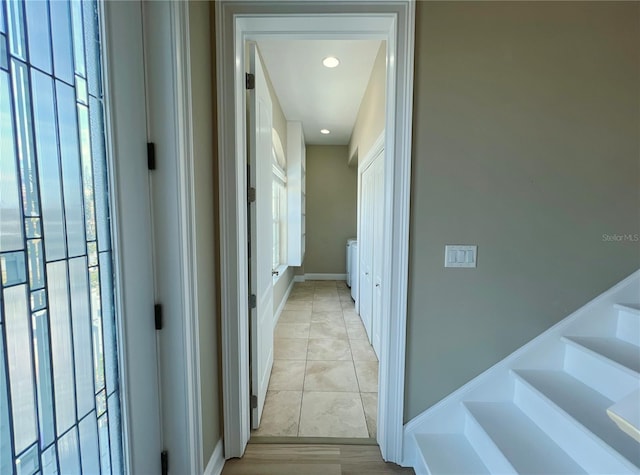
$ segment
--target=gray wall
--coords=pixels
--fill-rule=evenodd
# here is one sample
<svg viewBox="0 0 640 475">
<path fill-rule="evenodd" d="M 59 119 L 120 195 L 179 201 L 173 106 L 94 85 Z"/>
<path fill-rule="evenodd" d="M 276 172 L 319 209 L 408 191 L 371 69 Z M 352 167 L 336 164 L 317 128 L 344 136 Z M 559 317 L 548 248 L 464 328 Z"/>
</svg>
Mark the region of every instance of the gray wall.
<svg viewBox="0 0 640 475">
<path fill-rule="evenodd" d="M 215 83 L 211 73 L 215 59 L 212 55 L 210 26 L 213 13 L 209 11 L 209 2 L 194 2 L 189 4 L 191 60 L 191 86 L 194 97 L 199 98 L 193 101 L 194 169 L 194 189 L 196 217 L 196 253 L 198 257 L 197 276 L 197 294 L 198 298 L 201 398 L 202 420 L 202 462 L 205 467 L 221 437 L 219 366 L 219 338 L 218 327 L 219 315 L 216 267 L 216 240 L 217 232 L 215 223 L 217 195 L 217 182 L 214 157 L 216 124 L 213 119 Z"/>
<path fill-rule="evenodd" d="M 417 2 L 413 162 L 405 421 L 413 417 L 640 267 L 640 244 L 631 242 L 605 242 L 602 234 L 639 233 L 640 180 L 639 117 L 640 2 L 619 3 Z M 444 244 L 478 244 L 478 269 L 443 269 Z"/>
<path fill-rule="evenodd" d="M 306 250 L 304 264 L 304 273 L 346 273 L 346 239 L 356 236 L 357 170 L 349 167 L 347 162 L 348 146 L 325 146 L 309 145 L 306 149 Z"/>
</svg>

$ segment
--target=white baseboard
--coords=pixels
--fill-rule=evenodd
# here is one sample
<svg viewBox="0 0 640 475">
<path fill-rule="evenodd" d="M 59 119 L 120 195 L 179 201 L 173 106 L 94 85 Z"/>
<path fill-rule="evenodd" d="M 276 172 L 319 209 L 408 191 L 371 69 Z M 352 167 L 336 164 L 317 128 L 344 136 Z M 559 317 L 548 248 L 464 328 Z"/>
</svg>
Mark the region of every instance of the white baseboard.
<svg viewBox="0 0 640 475">
<path fill-rule="evenodd" d="M 304 275 L 304 280 L 339 280 L 346 281 L 346 274 L 339 274 L 317 273 L 310 273 Z"/>
<path fill-rule="evenodd" d="M 305 280 L 305 275 L 295 275 L 294 278 L 294 282 L 304 282 Z"/>
<path fill-rule="evenodd" d="M 293 279 L 292 279 L 277 309 L 274 314 L 274 329 L 276 324 L 277 324 L 281 314 L 292 290 L 295 282 L 295 278 Z"/>
<path fill-rule="evenodd" d="M 221 475 L 225 461 L 223 453 L 223 442 L 221 438 L 218 442 L 210 459 L 204 471 L 203 475 Z"/>
</svg>

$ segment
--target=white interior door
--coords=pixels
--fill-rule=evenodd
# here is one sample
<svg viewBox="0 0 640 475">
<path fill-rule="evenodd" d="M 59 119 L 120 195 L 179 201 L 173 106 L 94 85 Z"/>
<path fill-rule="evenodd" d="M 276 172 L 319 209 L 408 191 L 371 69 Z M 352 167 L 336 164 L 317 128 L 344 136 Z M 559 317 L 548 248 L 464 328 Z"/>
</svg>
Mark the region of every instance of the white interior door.
<svg viewBox="0 0 640 475">
<path fill-rule="evenodd" d="M 256 200 L 249 207 L 250 243 L 250 295 L 255 295 L 256 308 L 250 308 L 251 320 L 250 330 L 251 346 L 251 371 L 252 429 L 259 426 L 273 363 L 273 297 L 272 264 L 272 116 L 272 105 L 263 67 L 261 63 L 256 45 L 252 44 L 249 49 L 249 71 L 255 76 L 254 89 L 249 91 L 249 127 L 248 131 L 250 164 L 249 183 L 256 191 Z"/>
<path fill-rule="evenodd" d="M 372 345 L 380 360 L 380 354 L 382 338 L 381 330 L 382 326 L 382 296 L 383 274 L 383 241 L 384 237 L 383 232 L 384 206 L 384 154 L 382 150 L 371 165 L 373 186 L 372 227 L 373 231 L 372 236 L 373 245 L 372 280 Z"/>
<path fill-rule="evenodd" d="M 362 172 L 361 179 L 361 234 L 359 237 L 359 270 L 360 278 L 358 283 L 359 301 L 359 312 L 370 341 L 372 337 L 372 300 L 373 274 L 373 222 L 374 198 L 374 188 L 375 182 L 372 168 L 370 165 Z"/>
</svg>

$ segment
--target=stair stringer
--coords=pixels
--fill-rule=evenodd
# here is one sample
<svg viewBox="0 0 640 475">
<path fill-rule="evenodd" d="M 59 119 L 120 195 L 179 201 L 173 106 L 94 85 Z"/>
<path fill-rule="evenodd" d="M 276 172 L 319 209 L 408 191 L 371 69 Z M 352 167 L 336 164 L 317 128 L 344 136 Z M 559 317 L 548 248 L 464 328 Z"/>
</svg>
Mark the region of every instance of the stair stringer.
<svg viewBox="0 0 640 475">
<path fill-rule="evenodd" d="M 515 380 L 510 370 L 534 366 L 540 369 L 563 370 L 565 346 L 561 339 L 566 335 L 577 336 L 595 334 L 606 334 L 615 335 L 617 330 L 617 304 L 633 303 L 637 302 L 640 289 L 640 269 L 598 296 L 503 359 L 456 390 L 452 393 L 405 424 L 403 434 L 403 466 L 414 467 L 417 473 L 429 473 L 418 451 L 415 435 L 419 434 L 440 433 L 451 434 L 464 432 L 465 414 L 463 407 L 464 401 L 492 401 L 503 399 L 513 392 Z"/>
</svg>

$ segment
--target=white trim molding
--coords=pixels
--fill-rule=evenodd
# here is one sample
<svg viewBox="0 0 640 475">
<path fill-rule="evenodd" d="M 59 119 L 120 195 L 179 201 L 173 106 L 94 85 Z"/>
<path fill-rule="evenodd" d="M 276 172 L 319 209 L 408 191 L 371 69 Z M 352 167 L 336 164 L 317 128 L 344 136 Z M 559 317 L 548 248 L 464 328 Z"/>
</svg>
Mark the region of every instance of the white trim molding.
<svg viewBox="0 0 640 475">
<path fill-rule="evenodd" d="M 215 449 L 204 470 L 203 475 L 220 475 L 222 472 L 225 463 L 225 459 L 223 453 L 223 442 L 221 438 L 216 445 Z"/>
<path fill-rule="evenodd" d="M 385 145 L 390 160 L 385 161 L 384 250 L 383 263 L 389 284 L 383 289 L 382 310 L 384 325 L 379 375 L 378 440 L 384 460 L 400 463 L 402 453 L 409 228 L 409 198 L 410 194 L 415 0 L 338 0 L 323 2 L 298 0 L 266 1 L 222 0 L 216 2 L 217 106 L 220 206 L 222 306 L 222 378 L 225 458 L 242 456 L 249 437 L 249 384 L 247 256 L 246 175 L 246 138 L 244 74 L 244 42 L 261 38 L 334 39 L 381 39 L 387 42 L 387 83 Z"/>
</svg>

